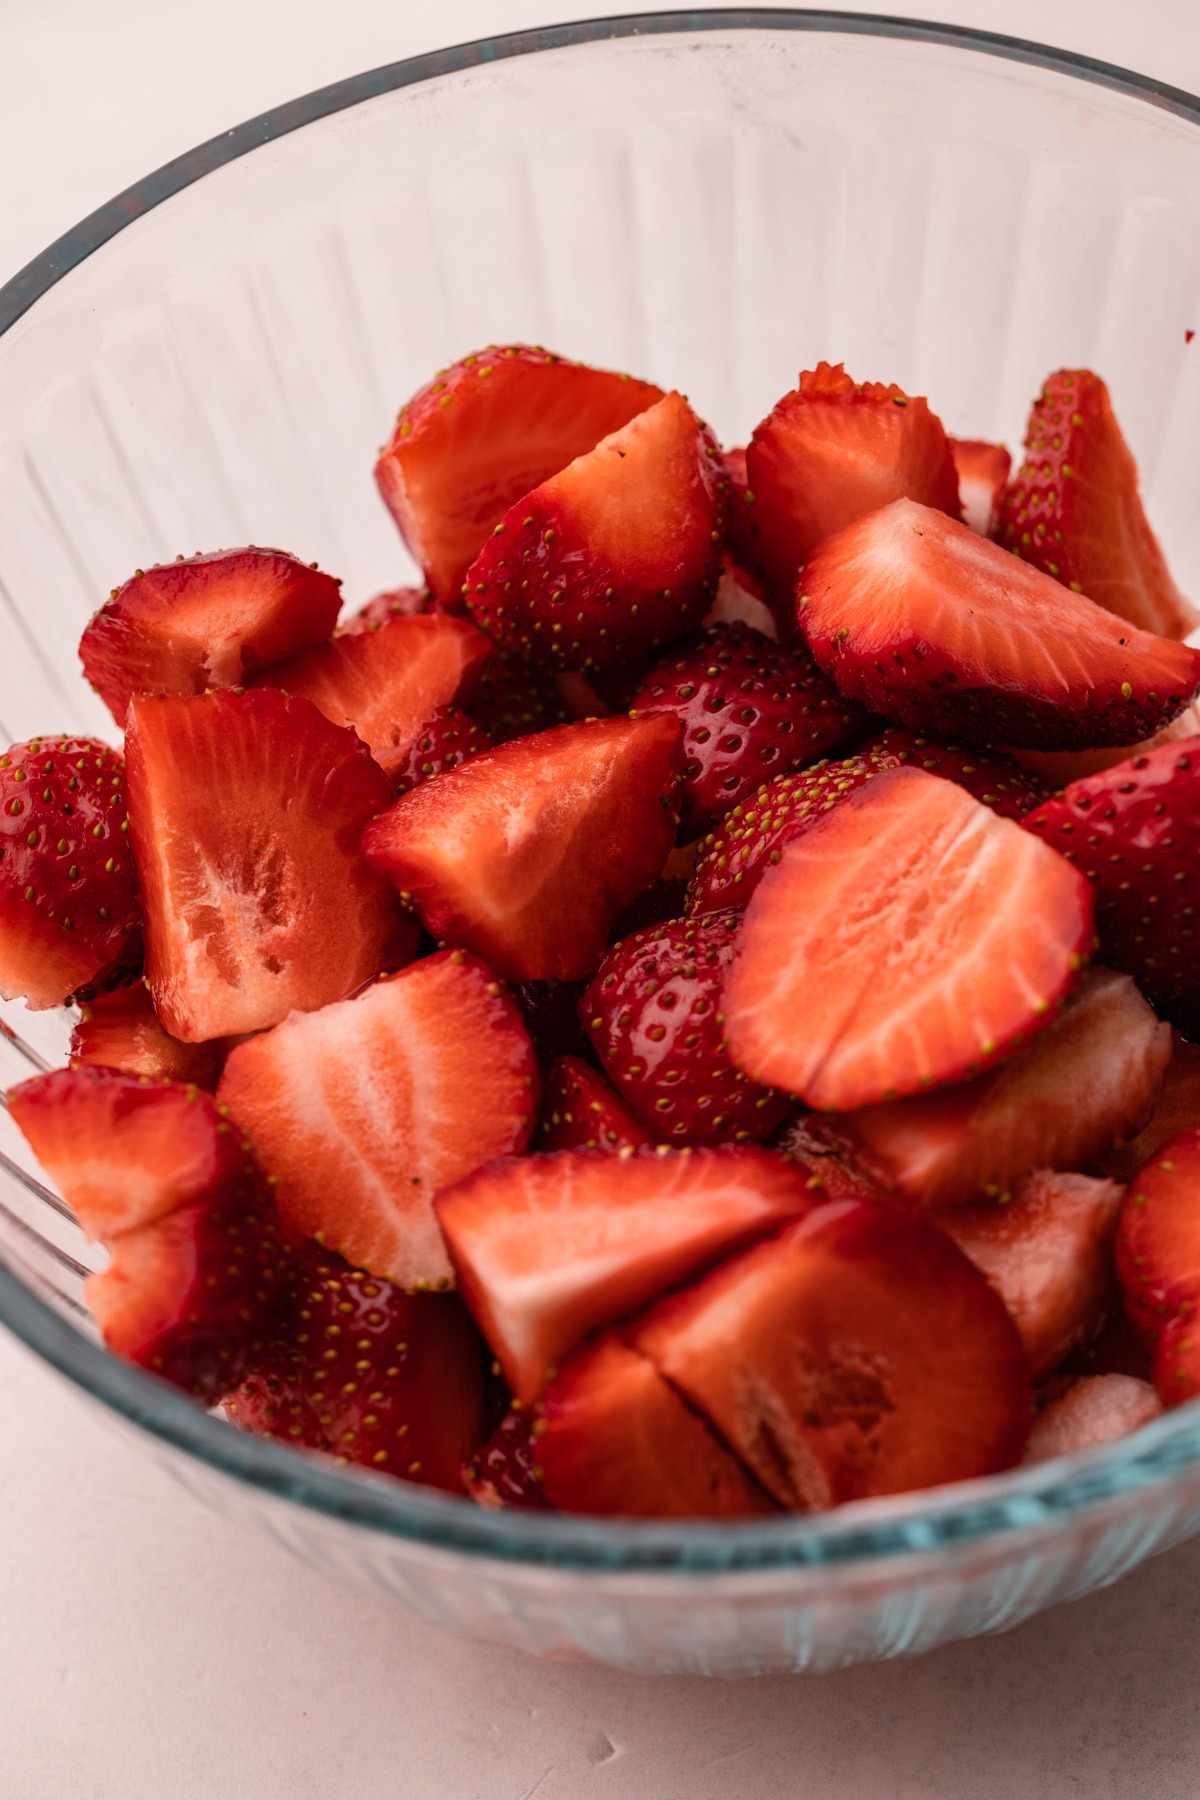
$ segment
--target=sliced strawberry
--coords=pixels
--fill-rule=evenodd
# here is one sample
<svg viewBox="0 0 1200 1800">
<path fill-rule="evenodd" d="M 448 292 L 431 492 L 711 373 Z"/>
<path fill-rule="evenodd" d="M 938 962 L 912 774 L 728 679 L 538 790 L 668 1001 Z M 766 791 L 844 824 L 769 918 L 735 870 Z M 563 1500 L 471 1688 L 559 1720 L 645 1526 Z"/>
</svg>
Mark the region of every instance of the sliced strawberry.
<svg viewBox="0 0 1200 1800">
<path fill-rule="evenodd" d="M 467 1313 L 455 1295 L 409 1295 L 391 1283 L 348 1265 L 339 1257 L 314 1246 L 294 1252 L 288 1286 L 278 1310 L 276 1333 L 243 1383 L 225 1401 L 227 1416 L 243 1429 L 336 1456 L 338 1460 L 461 1494 L 463 1459 L 477 1443 L 483 1424 L 482 1345 Z"/>
<path fill-rule="evenodd" d="M 962 789 L 923 771 L 904 767 L 879 774 L 782 851 L 781 861 L 764 876 L 748 908 L 724 995 L 725 1030 L 733 1059 L 753 1080 L 787 1089 L 815 1108 L 847 1110 L 974 1075 L 1048 1026 L 1086 961 L 1093 943 L 1091 896 L 1086 882 L 1057 854 L 1027 855 L 1033 834 L 996 815 Z"/>
<path fill-rule="evenodd" d="M 435 610 L 431 593 L 427 587 L 407 586 L 381 592 L 363 605 L 363 607 L 339 623 L 335 635 L 339 637 L 376 631 L 395 618 L 426 614 Z"/>
<path fill-rule="evenodd" d="M 608 669 L 630 662 L 680 638 L 699 624 L 715 594 L 720 566 L 720 532 L 725 500 L 724 470 L 714 443 L 682 396 L 672 392 L 518 500 L 506 512 L 467 573 L 465 588 L 471 613 L 492 637 L 538 664 L 559 669 Z"/>
<path fill-rule="evenodd" d="M 143 982 L 117 988 L 84 1004 L 80 1021 L 74 1028 L 70 1045 L 71 1066 L 94 1065 L 186 1083 L 210 1090 L 215 1089 L 223 1063 L 226 1046 L 220 1040 L 190 1045 L 171 1036 L 162 1025 Z"/>
<path fill-rule="evenodd" d="M 1174 1138 L 1187 1129 L 1200 1127 L 1200 1048 L 1175 1033 L 1172 1040 L 1171 1058 L 1149 1122 L 1139 1134 L 1100 1159 L 1101 1172 L 1115 1180 L 1127 1183 Z"/>
<path fill-rule="evenodd" d="M 529 668 L 519 657 L 507 655 L 497 648 L 480 673 L 477 693 L 471 704 L 471 713 L 497 744 L 540 732 L 567 721 L 569 716 L 550 671 Z"/>
<path fill-rule="evenodd" d="M 368 987 L 352 999 L 291 1017 L 268 1033 L 250 1038 L 231 1051 L 220 1083 L 219 1096 L 254 1140 L 276 1183 L 276 1201 L 284 1221 L 301 1236 L 314 1237 L 365 1269 L 408 1288 L 448 1285 L 451 1271 L 431 1205 L 436 1192 L 492 1158 L 524 1149 L 532 1133 L 537 1103 L 535 1062 L 519 1011 L 484 965 L 460 952 L 443 952 Z"/>
<path fill-rule="evenodd" d="M 136 972 L 141 956 L 141 933 L 134 866 L 126 838 L 128 820 L 122 755 L 95 739 L 54 735 L 14 746 L 0 757 L 0 992 L 6 999 L 22 998 L 36 1011 L 60 1005 L 71 996 Z"/>
<path fill-rule="evenodd" d="M 580 1002 L 580 1017 L 611 1081 L 640 1122 L 660 1140 L 689 1145 L 756 1141 L 768 1137 L 794 1107 L 790 1097 L 748 1080 L 729 1060 L 721 1011 L 723 985 L 742 915 L 733 912 L 678 920 L 630 935 L 609 951 Z"/>
<path fill-rule="evenodd" d="M 457 604 L 466 572 L 494 527 L 516 501 L 663 397 L 660 388 L 620 375 L 583 366 L 535 347 L 495 346 L 463 358 L 420 391 L 400 411 L 390 444 L 381 454 L 374 471 L 382 497 L 438 600 Z"/>
<path fill-rule="evenodd" d="M 367 828 L 362 843 L 368 861 L 412 901 L 435 938 L 482 954 L 504 977 L 518 981 L 581 978 L 596 969 L 613 919 L 659 873 L 672 843 L 677 820 L 673 805 L 683 753 L 674 720 L 620 718 L 574 724 L 491 750 L 405 796 Z"/>
<path fill-rule="evenodd" d="M 139 698 L 132 703 L 127 735 L 130 829 L 146 922 L 146 974 L 157 1010 L 167 1031 L 189 1042 L 251 1031 L 275 1024 L 294 1009 L 312 1009 L 347 995 L 386 966 L 406 962 L 416 948 L 417 927 L 397 911 L 394 897 L 359 854 L 362 829 L 392 798 L 391 784 L 354 734 L 329 722 L 309 700 L 267 688 L 243 694 L 216 692 L 191 699 Z"/>
<path fill-rule="evenodd" d="M 538 1148 L 545 1152 L 580 1149 L 618 1150 L 643 1146 L 651 1140 L 606 1081 L 579 1057 L 567 1056 L 558 1060 L 548 1073 L 543 1095 Z"/>
<path fill-rule="evenodd" d="M 491 747 L 491 739 L 483 727 L 467 714 L 452 706 L 437 707 L 431 714 L 410 746 L 405 760 L 392 770 L 398 791 L 402 795 L 429 778 L 460 765 L 482 751 Z"/>
<path fill-rule="evenodd" d="M 1106 961 L 1132 975 L 1153 1003 L 1190 1037 L 1200 1035 L 1200 964 L 1197 960 L 1196 880 L 1200 857 L 1200 737 L 1149 751 L 1096 776 L 1072 784 L 1063 795 L 1048 801 L 1027 819 L 1025 827 L 1072 862 L 1093 883 L 1101 953 Z"/>
<path fill-rule="evenodd" d="M 1045 1407 L 1034 1422 L 1023 1459 L 1026 1464 L 1046 1462 L 1062 1456 L 1077 1455 L 1121 1439 L 1162 1415 L 1163 1406 L 1150 1383 L 1121 1374 L 1105 1374 L 1079 1379 Z"/>
<path fill-rule="evenodd" d="M 845 693 L 899 722 L 980 742 L 1055 750 L 1137 741 L 1160 729 L 1185 707 L 1200 687 L 1200 651 L 1140 631 L 934 509 L 903 499 L 824 540 L 806 566 L 797 603 L 797 620 L 818 662 Z"/>
<path fill-rule="evenodd" d="M 112 595 L 87 626 L 79 646 L 85 674 L 122 727 L 130 698 L 135 694 L 196 695 L 210 688 L 239 687 L 250 673 L 328 639 L 334 628 L 341 604 L 340 582 L 284 552 L 253 547 L 194 556 L 138 572 Z"/>
<path fill-rule="evenodd" d="M 748 626 L 770 640 L 777 640 L 780 636 L 777 620 L 759 583 L 726 553 L 715 597 L 702 623 L 705 628 L 720 624 Z"/>
<path fill-rule="evenodd" d="M 515 1407 L 506 1413 L 486 1443 L 476 1450 L 464 1467 L 463 1480 L 467 1493 L 480 1505 L 490 1508 L 546 1509 L 549 1504 L 545 1494 L 533 1412 Z"/>
<path fill-rule="evenodd" d="M 565 1512 L 652 1518 L 713 1518 L 750 1516 L 774 1511 L 770 1501 L 712 1432 L 646 1358 L 611 1332 L 576 1353 L 546 1393 L 534 1431 L 544 1490 L 553 1505 Z"/>
<path fill-rule="evenodd" d="M 749 507 L 753 541 L 773 592 L 789 595 L 797 572 L 821 540 L 903 496 L 960 518 L 958 482 L 950 446 L 942 425 L 923 398 L 910 397 L 893 384 L 855 383 L 842 366 L 823 363 L 801 374 L 798 388 L 788 393 L 754 432 L 746 453 L 747 481 L 755 498 Z"/>
<path fill-rule="evenodd" d="M 1163 1406 L 1172 1407 L 1200 1396 L 1200 1326 L 1195 1305 L 1169 1319 L 1163 1328 L 1155 1350 L 1152 1374 L 1154 1387 Z"/>
<path fill-rule="evenodd" d="M 1156 1343 L 1165 1325 L 1174 1317 L 1194 1318 L 1200 1306 L 1200 1207 L 1196 1206 L 1200 1183 L 1200 1129 L 1189 1129 L 1170 1141 L 1128 1184 L 1116 1238 L 1117 1268 L 1127 1309 L 1149 1340 Z"/>
<path fill-rule="evenodd" d="M 681 795 L 681 831 L 685 841 L 694 838 L 759 787 L 768 776 L 796 768 L 863 734 L 871 721 L 862 708 L 842 698 L 805 651 L 788 651 L 745 625 L 717 625 L 650 669 L 632 700 L 634 715 L 664 715 L 679 721 L 686 757 Z"/>
<path fill-rule="evenodd" d="M 1019 1458 L 1029 1426 L 1030 1378 L 1020 1340 L 1005 1308 L 977 1270 L 936 1227 L 867 1200 L 844 1200 L 820 1205 L 778 1235 L 732 1258 L 695 1286 L 660 1303 L 629 1335 L 783 1506 L 810 1511 L 847 1501 L 984 1475 L 1009 1466 Z"/>
<path fill-rule="evenodd" d="M 1006 493 L 999 541 L 1038 568 L 1144 631 L 1175 639 L 1185 637 L 1200 621 L 1199 615 L 1174 584 L 1141 502 L 1136 465 L 1115 417 L 1105 383 L 1088 370 L 1060 371 L 1050 377 L 1032 408 L 1025 443 L 1026 459 Z"/>
<path fill-rule="evenodd" d="M 536 1397 L 562 1357 L 591 1331 L 634 1310 L 809 1205 L 801 1179 L 778 1158 L 754 1149 L 683 1152 L 646 1148 L 615 1157 L 601 1150 L 569 1151 L 495 1163 L 438 1195 L 436 1210 L 463 1294 L 518 1400 L 525 1404 Z"/>
<path fill-rule="evenodd" d="M 949 443 L 955 466 L 964 522 L 981 536 L 994 538 L 998 527 L 1011 465 L 1011 453 L 1002 445 L 980 440 L 963 440 L 950 438 Z"/>
<path fill-rule="evenodd" d="M 1012 757 L 1019 765 L 1044 780 L 1053 791 L 1059 791 L 1076 781 L 1102 772 L 1161 745 L 1200 735 L 1200 702 L 1195 701 L 1153 737 L 1135 746 L 1105 746 L 1085 751 L 1042 752 L 1030 750 L 1012 750 Z"/>
</svg>

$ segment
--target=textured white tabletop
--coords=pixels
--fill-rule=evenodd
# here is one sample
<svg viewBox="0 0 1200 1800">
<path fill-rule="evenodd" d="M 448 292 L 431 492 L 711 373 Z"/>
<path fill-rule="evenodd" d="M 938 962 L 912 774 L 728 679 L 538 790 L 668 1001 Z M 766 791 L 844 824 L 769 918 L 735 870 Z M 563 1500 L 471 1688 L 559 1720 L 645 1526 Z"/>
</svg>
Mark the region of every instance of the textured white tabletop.
<svg viewBox="0 0 1200 1800">
<path fill-rule="evenodd" d="M 547 1665 L 431 1630 L 387 1604 L 327 1584 L 272 1547 L 208 1514 L 7 1337 L 0 1333 L 0 1800 L 422 1800 L 703 1799 L 813 1796 L 813 1800 L 1147 1800 L 1195 1800 L 1200 1794 L 1200 1541 L 1150 1564 L 1108 1593 L 1059 1610 L 1002 1639 L 951 1647 L 923 1659 L 827 1676 L 732 1684 L 638 1679 L 588 1667 Z M 0 0 L 0 280 L 98 203 L 172 155 L 269 105 L 356 70 L 445 43 L 570 15 L 560 0 L 336 0 Z M 1064 44 L 1200 91 L 1200 11 L 1193 0 L 913 0 L 913 12 Z"/>
</svg>

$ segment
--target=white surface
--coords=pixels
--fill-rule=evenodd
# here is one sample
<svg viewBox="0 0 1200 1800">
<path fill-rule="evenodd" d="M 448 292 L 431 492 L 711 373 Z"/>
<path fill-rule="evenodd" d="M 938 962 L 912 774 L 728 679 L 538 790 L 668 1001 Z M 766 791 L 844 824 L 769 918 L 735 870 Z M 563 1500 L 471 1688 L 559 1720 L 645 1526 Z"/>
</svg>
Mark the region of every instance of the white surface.
<svg viewBox="0 0 1200 1800">
<path fill-rule="evenodd" d="M 809 1796 L 825 1800 L 1007 1800 L 1014 1795 L 1190 1800 L 1200 1793 L 1200 1650 L 1193 1624 L 1200 1592 L 1200 1542 L 1149 1565 L 1115 1590 L 1043 1618 L 1004 1639 L 948 1648 L 923 1660 L 815 1678 L 733 1685 L 640 1680 L 586 1667 L 550 1666 L 439 1634 L 377 1600 L 337 1589 L 200 1509 L 6 1337 L 0 1340 L 0 1800 L 314 1800 L 436 1796 L 441 1800 L 642 1799 Z M 200 7 L 145 0 L 0 0 L 0 276 L 13 271 L 71 223 L 153 166 L 258 110 L 357 69 L 472 36 L 568 16 L 566 7 L 513 0 L 337 0 L 208 0 Z M 913 11 L 1067 45 L 1200 90 L 1200 14 L 1190 0 L 1055 0 L 914 0 Z"/>
</svg>

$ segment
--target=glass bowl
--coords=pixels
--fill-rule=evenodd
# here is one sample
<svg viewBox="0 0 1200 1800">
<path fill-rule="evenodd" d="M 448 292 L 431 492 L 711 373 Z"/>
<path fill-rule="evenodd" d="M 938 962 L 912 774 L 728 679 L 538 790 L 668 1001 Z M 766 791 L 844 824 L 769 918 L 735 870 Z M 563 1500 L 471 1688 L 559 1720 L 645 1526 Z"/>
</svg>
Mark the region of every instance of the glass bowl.
<svg viewBox="0 0 1200 1800">
<path fill-rule="evenodd" d="M 480 43 L 381 69 L 296 101 L 185 155 L 87 219 L 0 291 L 0 729 L 7 742 L 58 729 L 112 731 L 75 661 L 80 627 L 111 586 L 148 561 L 236 542 L 278 543 L 344 576 L 350 605 L 414 572 L 371 484 L 371 461 L 398 404 L 436 368 L 476 345 L 521 338 L 683 388 L 728 443 L 739 442 L 797 374 L 822 355 L 929 396 L 952 432 L 1019 441 L 1028 402 L 1050 368 L 1088 363 L 1106 374 L 1140 462 L 1151 508 L 1184 586 L 1200 587 L 1200 515 L 1191 489 L 1200 452 L 1200 352 L 1185 341 L 1200 318 L 1200 102 L 1088 60 L 968 31 L 836 13 L 731 10 L 594 21 Z M 1112 1448 L 981 1482 L 756 1524 L 642 1524 L 496 1513 L 248 1438 L 98 1347 L 79 1302 L 88 1253 L 60 1199 L 40 1183 L 17 1132 L 0 1117 L 0 1319 L 195 1492 L 333 1573 L 386 1590 L 437 1622 L 547 1655 L 590 1657 L 632 1670 L 736 1673 L 837 1667 L 1011 1626 L 1052 1602 L 1090 1591 L 1200 1528 L 1200 1411 L 1188 1406 Z M 4 1083 L 64 1054 L 67 1019 L 7 1007 L 0 1070 Z"/>
</svg>

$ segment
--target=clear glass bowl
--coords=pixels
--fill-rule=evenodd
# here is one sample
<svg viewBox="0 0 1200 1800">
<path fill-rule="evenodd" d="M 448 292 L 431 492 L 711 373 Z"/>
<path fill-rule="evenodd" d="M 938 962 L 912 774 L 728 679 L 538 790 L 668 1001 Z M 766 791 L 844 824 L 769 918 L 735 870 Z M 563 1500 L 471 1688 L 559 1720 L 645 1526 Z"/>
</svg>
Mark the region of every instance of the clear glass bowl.
<svg viewBox="0 0 1200 1800">
<path fill-rule="evenodd" d="M 978 33 L 836 14 L 730 11 L 605 20 L 478 44 L 382 69 L 295 102 L 180 158 L 87 220 L 0 291 L 0 734 L 112 727 L 76 672 L 80 626 L 110 588 L 140 563 L 233 542 L 280 543 L 344 576 L 351 605 L 412 572 L 371 484 L 371 460 L 398 403 L 438 365 L 491 340 L 528 339 L 685 389 L 727 442 L 738 442 L 805 365 L 824 355 L 931 397 L 951 431 L 1019 440 L 1026 408 L 1044 373 L 1061 364 L 1094 364 L 1110 380 L 1179 578 L 1200 589 L 1200 363 L 1184 337 L 1200 319 L 1200 102 L 1082 59 Z M 660 1525 L 497 1514 L 247 1438 L 98 1348 L 79 1303 L 88 1252 L 5 1116 L 0 1123 L 0 1319 L 211 1504 L 268 1532 L 319 1567 L 387 1590 L 436 1621 L 548 1655 L 591 1657 L 633 1670 L 732 1673 L 834 1667 L 1011 1626 L 1052 1602 L 1092 1590 L 1200 1528 L 1200 1412 L 1189 1406 L 1108 1450 L 970 1485 L 761 1524 Z M 66 1019 L 13 1009 L 0 1048 L 0 1080 L 63 1056 Z"/>
</svg>

